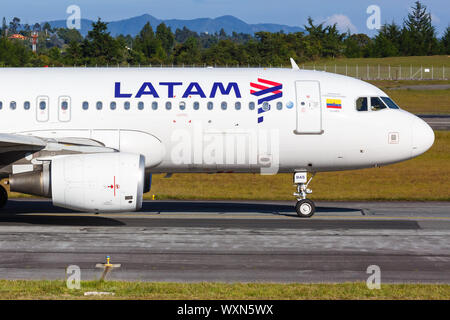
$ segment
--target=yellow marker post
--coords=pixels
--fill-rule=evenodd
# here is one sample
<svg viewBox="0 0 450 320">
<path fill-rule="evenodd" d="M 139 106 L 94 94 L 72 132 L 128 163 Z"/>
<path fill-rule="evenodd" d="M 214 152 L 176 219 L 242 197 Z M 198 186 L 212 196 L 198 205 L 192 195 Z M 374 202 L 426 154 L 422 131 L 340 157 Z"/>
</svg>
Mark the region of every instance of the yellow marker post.
<svg viewBox="0 0 450 320">
<path fill-rule="evenodd" d="M 106 259 L 106 263 L 104 264 L 96 264 L 96 268 L 102 268 L 104 269 L 102 274 L 100 278 L 100 281 L 104 281 L 107 275 L 112 269 L 121 267 L 121 264 L 112 264 L 110 261 L 110 256 L 107 256 Z"/>
</svg>

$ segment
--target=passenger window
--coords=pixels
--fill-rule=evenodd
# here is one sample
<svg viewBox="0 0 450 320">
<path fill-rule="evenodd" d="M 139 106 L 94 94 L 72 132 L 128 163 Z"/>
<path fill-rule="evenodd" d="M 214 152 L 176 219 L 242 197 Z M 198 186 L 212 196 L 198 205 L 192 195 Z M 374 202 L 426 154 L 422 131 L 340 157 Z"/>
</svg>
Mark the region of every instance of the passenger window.
<svg viewBox="0 0 450 320">
<path fill-rule="evenodd" d="M 0 111 L 3 107 L 3 102 L 0 101 Z"/>
<path fill-rule="evenodd" d="M 82 109 L 84 110 L 88 110 L 89 106 L 89 103 L 86 101 L 85 100 L 82 104 Z"/>
<path fill-rule="evenodd" d="M 279 110 L 282 110 L 282 102 L 277 102 L 276 108 Z"/>
<path fill-rule="evenodd" d="M 182 100 L 179 104 L 180 111 L 181 110 L 185 110 L 186 106 L 186 103 L 183 101 Z"/>
<path fill-rule="evenodd" d="M 254 110 L 255 108 L 255 103 L 254 102 L 250 102 L 249 104 L 249 108 L 250 110 Z"/>
<path fill-rule="evenodd" d="M 45 101 L 41 101 L 39 104 L 39 109 L 41 110 L 45 110 L 47 105 Z"/>
<path fill-rule="evenodd" d="M 96 108 L 97 110 L 101 110 L 103 106 L 102 102 L 100 101 L 99 100 L 96 104 Z"/>
<path fill-rule="evenodd" d="M 368 111 L 367 97 L 361 97 L 356 100 L 356 110 L 359 111 Z"/>
<path fill-rule="evenodd" d="M 235 104 L 235 108 L 236 110 L 240 110 L 241 108 L 241 103 L 240 102 L 236 102 Z"/>
<path fill-rule="evenodd" d="M 60 96 L 58 99 L 59 106 L 58 115 L 58 120 L 61 122 L 66 122 L 70 121 L 71 116 L 70 107 L 71 109 L 71 104 L 70 97 L 64 96 Z"/>
<path fill-rule="evenodd" d="M 200 106 L 199 102 L 194 102 L 193 105 L 193 109 L 195 110 L 199 110 L 199 106 Z"/>
<path fill-rule="evenodd" d="M 170 102 L 166 102 L 166 104 L 165 105 L 167 110 L 171 110 L 172 106 L 172 103 Z"/>
<path fill-rule="evenodd" d="M 268 102 L 267 101 L 263 103 L 262 108 L 264 111 L 268 111 L 270 110 L 270 106 Z"/>
<path fill-rule="evenodd" d="M 376 97 L 371 97 L 371 110 L 374 111 L 378 111 L 386 108 L 386 107 L 383 102 L 382 102 L 380 98 Z"/>
<path fill-rule="evenodd" d="M 158 103 L 156 102 L 152 102 L 152 108 L 153 110 L 157 110 L 158 108 Z"/>
<path fill-rule="evenodd" d="M 24 104 L 24 108 L 25 110 L 29 110 L 31 105 L 29 101 L 25 101 Z"/>
<path fill-rule="evenodd" d="M 110 104 L 110 108 L 111 110 L 115 110 L 117 106 L 116 102 L 111 102 Z"/>
<path fill-rule="evenodd" d="M 141 100 L 139 103 L 138 101 L 138 110 L 143 110 L 144 108 L 144 104 Z"/>
<path fill-rule="evenodd" d="M 128 101 L 124 102 L 124 108 L 125 110 L 129 110 L 130 108 L 130 103 L 131 102 Z"/>
<path fill-rule="evenodd" d="M 213 108 L 213 102 L 208 102 L 207 104 L 207 108 L 208 110 L 212 110 Z"/>
<path fill-rule="evenodd" d="M 221 108 L 222 110 L 226 110 L 227 108 L 227 103 L 226 102 L 222 102 L 221 104 Z"/>
<path fill-rule="evenodd" d="M 16 105 L 17 105 L 15 101 L 11 101 L 10 104 L 10 109 L 15 110 L 16 109 Z"/>
</svg>

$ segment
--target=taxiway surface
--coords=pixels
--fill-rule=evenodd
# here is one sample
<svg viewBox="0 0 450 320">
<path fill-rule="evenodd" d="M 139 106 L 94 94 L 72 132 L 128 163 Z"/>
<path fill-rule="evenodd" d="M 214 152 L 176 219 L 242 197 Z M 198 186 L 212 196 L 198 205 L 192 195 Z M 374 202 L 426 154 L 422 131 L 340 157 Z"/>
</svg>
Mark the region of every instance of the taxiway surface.
<svg viewBox="0 0 450 320">
<path fill-rule="evenodd" d="M 380 266 L 382 282 L 430 282 L 450 283 L 450 202 L 317 202 L 317 214 L 311 219 L 298 218 L 295 214 L 292 202 L 192 201 L 158 201 L 144 202 L 143 212 L 126 214 L 92 214 L 78 213 L 54 207 L 47 201 L 25 200 L 11 200 L 0 215 L 0 279 L 64 279 L 66 266 L 77 265 L 81 268 L 81 279 L 86 280 L 99 278 L 101 270 L 95 268 L 96 263 L 104 262 L 109 254 L 113 263 L 121 263 L 121 267 L 110 274 L 109 279 L 156 281 L 194 282 L 201 281 L 246 282 L 329 282 L 366 281 L 368 265 Z"/>
</svg>

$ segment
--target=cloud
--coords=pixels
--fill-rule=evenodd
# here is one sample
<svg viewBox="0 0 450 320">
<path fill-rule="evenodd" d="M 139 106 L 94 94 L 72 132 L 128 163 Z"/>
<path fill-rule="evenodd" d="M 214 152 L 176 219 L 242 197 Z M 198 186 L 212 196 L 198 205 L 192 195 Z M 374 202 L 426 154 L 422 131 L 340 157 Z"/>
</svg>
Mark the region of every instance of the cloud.
<svg viewBox="0 0 450 320">
<path fill-rule="evenodd" d="M 341 32 L 347 32 L 349 29 L 351 33 L 355 33 L 358 31 L 356 27 L 347 16 L 340 14 L 335 14 L 325 19 L 324 22 L 325 25 L 332 25 L 336 24 L 337 25 L 337 29 Z"/>
<path fill-rule="evenodd" d="M 436 15 L 432 13 L 431 14 L 432 23 L 439 24 L 440 24 L 441 21 L 439 17 Z"/>
</svg>

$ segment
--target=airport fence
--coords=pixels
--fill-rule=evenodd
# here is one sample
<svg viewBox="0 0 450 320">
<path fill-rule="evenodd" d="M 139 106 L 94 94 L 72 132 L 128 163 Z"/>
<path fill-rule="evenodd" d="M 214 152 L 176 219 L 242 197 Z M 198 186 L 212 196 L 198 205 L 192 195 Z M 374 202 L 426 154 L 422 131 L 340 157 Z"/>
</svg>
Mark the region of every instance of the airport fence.
<svg viewBox="0 0 450 320">
<path fill-rule="evenodd" d="M 323 71 L 340 74 L 364 80 L 448 80 L 450 68 L 445 66 L 434 66 L 392 65 L 372 65 L 374 64 L 360 65 L 303 65 L 299 67 L 302 69 Z"/>
<path fill-rule="evenodd" d="M 298 66 L 300 69 L 309 70 L 322 71 L 344 75 L 364 80 L 449 80 L 450 72 L 450 67 L 444 66 L 436 66 L 392 65 L 371 64 L 363 65 L 359 64 L 345 65 L 340 64 L 310 65 L 303 64 Z M 257 66 L 249 65 L 209 65 L 205 64 L 179 65 L 157 65 L 153 64 L 145 65 L 122 65 L 97 65 L 93 66 L 79 65 L 53 65 L 45 67 L 77 67 L 81 68 L 88 67 L 127 68 L 128 67 L 149 68 L 162 68 L 160 67 L 179 68 L 211 67 L 218 68 L 291 68 L 291 65 L 261 65 Z M 0 67 L 5 67 L 1 65 Z"/>
</svg>

